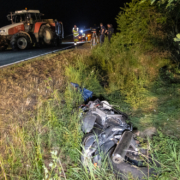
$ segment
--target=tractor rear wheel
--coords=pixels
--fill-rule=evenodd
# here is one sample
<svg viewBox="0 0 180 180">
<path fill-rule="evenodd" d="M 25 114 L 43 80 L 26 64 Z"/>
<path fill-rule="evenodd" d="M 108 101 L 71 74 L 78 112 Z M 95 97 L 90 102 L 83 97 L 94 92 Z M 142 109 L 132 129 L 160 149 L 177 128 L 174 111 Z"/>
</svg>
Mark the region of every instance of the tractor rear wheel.
<svg viewBox="0 0 180 180">
<path fill-rule="evenodd" d="M 55 40 L 54 42 L 54 40 L 55 34 L 50 27 L 46 25 L 42 25 L 39 32 L 39 38 L 40 44 L 41 46 L 50 45 L 54 45 Z"/>
<path fill-rule="evenodd" d="M 23 33 L 18 33 L 14 35 L 13 35 L 10 42 L 11 46 L 13 50 L 16 50 L 21 49 L 19 50 L 24 50 L 30 47 L 31 44 L 30 39 L 31 38 L 27 37 L 29 36 Z"/>
</svg>

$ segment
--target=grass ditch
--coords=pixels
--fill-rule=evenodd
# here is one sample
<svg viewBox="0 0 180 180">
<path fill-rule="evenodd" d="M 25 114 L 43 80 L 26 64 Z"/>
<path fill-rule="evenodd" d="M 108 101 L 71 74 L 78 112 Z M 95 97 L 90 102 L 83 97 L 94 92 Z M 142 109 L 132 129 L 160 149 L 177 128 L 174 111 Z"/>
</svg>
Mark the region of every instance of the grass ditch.
<svg viewBox="0 0 180 180">
<path fill-rule="evenodd" d="M 0 137 L 0 147 L 1 151 L 0 156 L 0 179 L 47 179 L 80 179 L 92 179 L 86 168 L 86 173 L 80 165 L 80 156 L 81 142 L 83 135 L 81 131 L 81 127 L 78 107 L 83 101 L 81 96 L 76 92 L 72 91 L 72 88 L 67 85 L 70 80 L 78 81 L 79 77 L 85 77 L 87 87 L 97 92 L 100 85 L 96 86 L 99 83 L 96 76 L 96 72 L 84 75 L 85 70 L 81 60 L 87 57 L 90 53 L 89 49 L 83 48 L 75 50 L 69 50 L 37 58 L 33 60 L 1 69 L 0 76 L 1 91 L 0 98 L 1 107 L 0 112 L 0 122 L 1 126 Z M 102 174 L 100 169 L 92 170 L 91 174 L 97 179 L 101 179 Z M 110 177 L 110 175 L 106 165 L 103 169 L 105 179 L 111 179 L 113 172 Z M 83 76 L 76 72 L 77 67 Z M 76 64 L 76 67 L 71 66 L 70 64 Z M 93 87 L 98 89 L 96 91 Z"/>
<path fill-rule="evenodd" d="M 1 72 L 1 113 L 0 117 L 1 129 L 0 143 L 1 149 L 0 163 L 1 169 L 0 179 L 84 179 L 117 179 L 105 162 L 102 168 L 94 169 L 92 164 L 91 172 L 81 166 L 80 160 L 81 140 L 83 136 L 81 130 L 79 105 L 83 102 L 82 97 L 69 86 L 69 82 L 75 82 L 88 89 L 92 90 L 96 96 L 103 97 L 109 101 L 122 111 L 126 112 L 135 126 L 143 128 L 148 126 L 150 127 L 154 126 L 163 131 L 166 126 L 171 131 L 176 131 L 168 124 L 161 124 L 167 117 L 171 125 L 175 120 L 178 121 L 178 116 L 176 108 L 172 109 L 167 107 L 173 107 L 169 103 L 173 102 L 176 107 L 179 94 L 178 87 L 169 82 L 172 86 L 165 86 L 161 83 L 155 85 L 151 94 L 149 88 L 146 96 L 143 94 L 144 101 L 138 109 L 126 101 L 127 97 L 124 97 L 118 90 L 111 92 L 107 87 L 102 75 L 94 65 L 94 68 L 90 65 L 92 56 L 88 49 L 78 49 L 76 50 L 70 50 L 41 58 L 8 68 L 4 68 Z M 178 179 L 180 172 L 179 170 L 180 160 L 179 148 L 180 144 L 177 138 L 179 134 L 173 134 L 169 137 L 160 131 L 158 135 L 149 142 L 151 146 L 151 150 L 156 156 L 158 160 L 162 165 L 162 168 L 155 167 L 157 171 L 161 172 L 161 175 L 153 178 L 160 179 L 173 177 L 173 179 Z M 131 174 L 127 178 L 131 179 Z M 165 132 L 169 135 L 169 131 Z M 153 105 L 156 104 L 156 109 Z"/>
</svg>

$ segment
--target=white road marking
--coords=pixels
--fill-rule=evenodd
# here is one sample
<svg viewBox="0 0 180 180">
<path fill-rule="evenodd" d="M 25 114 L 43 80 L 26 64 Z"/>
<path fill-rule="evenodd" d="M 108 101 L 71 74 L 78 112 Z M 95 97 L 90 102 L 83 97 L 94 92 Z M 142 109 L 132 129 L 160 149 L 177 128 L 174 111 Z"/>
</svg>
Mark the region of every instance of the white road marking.
<svg viewBox="0 0 180 180">
<path fill-rule="evenodd" d="M 72 46 L 70 46 L 60 49 L 55 50 L 42 54 L 28 58 L 18 61 L 4 65 L 0 66 L 0 68 L 1 68 L 11 65 L 25 61 L 35 58 L 45 55 L 57 52 L 58 51 L 64 50 L 74 46 L 73 44 Z"/>
<path fill-rule="evenodd" d="M 73 45 L 60 49 L 55 50 L 45 53 L 35 56 L 28 58 L 18 61 L 4 65 L 0 66 L 0 68 L 1 68 L 11 65 L 25 61 L 35 58 L 45 55 L 57 52 L 58 51 L 64 50 L 74 46 L 74 42 L 62 42 L 62 44 L 73 44 Z M 81 41 L 83 42 L 78 42 L 78 44 L 82 44 L 90 41 Z"/>
<path fill-rule="evenodd" d="M 74 44 L 74 42 L 62 42 L 62 44 Z M 76 43 L 80 44 L 88 42 L 91 42 L 89 41 L 83 41 L 82 42 L 78 42 Z"/>
</svg>

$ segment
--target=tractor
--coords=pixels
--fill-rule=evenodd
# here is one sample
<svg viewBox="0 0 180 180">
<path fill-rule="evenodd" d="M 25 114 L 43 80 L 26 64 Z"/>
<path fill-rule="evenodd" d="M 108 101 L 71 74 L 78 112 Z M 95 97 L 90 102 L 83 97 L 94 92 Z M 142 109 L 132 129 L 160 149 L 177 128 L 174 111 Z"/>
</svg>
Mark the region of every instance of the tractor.
<svg viewBox="0 0 180 180">
<path fill-rule="evenodd" d="M 5 50 L 10 45 L 13 50 L 22 50 L 27 49 L 35 45 L 35 46 L 42 47 L 49 45 L 53 46 L 57 46 L 61 44 L 62 40 L 63 37 L 64 39 L 64 31 L 62 22 L 55 21 L 52 19 L 42 19 L 43 14 L 41 14 L 39 10 L 29 10 L 25 9 L 25 10 L 16 11 L 13 13 L 11 12 L 7 17 L 10 22 L 11 20 L 11 24 L 0 28 L 0 50 Z"/>
</svg>

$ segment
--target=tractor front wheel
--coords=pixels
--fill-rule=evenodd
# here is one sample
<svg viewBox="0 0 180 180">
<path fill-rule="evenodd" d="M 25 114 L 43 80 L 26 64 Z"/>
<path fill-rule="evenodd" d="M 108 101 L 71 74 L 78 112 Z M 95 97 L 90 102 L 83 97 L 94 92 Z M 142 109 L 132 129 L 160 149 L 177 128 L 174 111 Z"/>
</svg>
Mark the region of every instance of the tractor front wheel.
<svg viewBox="0 0 180 180">
<path fill-rule="evenodd" d="M 16 50 L 21 49 L 19 50 L 24 50 L 30 47 L 31 44 L 30 39 L 28 36 L 28 35 L 22 33 L 18 33 L 14 35 L 13 35 L 11 39 L 11 42 L 10 43 L 13 50 Z"/>
</svg>

